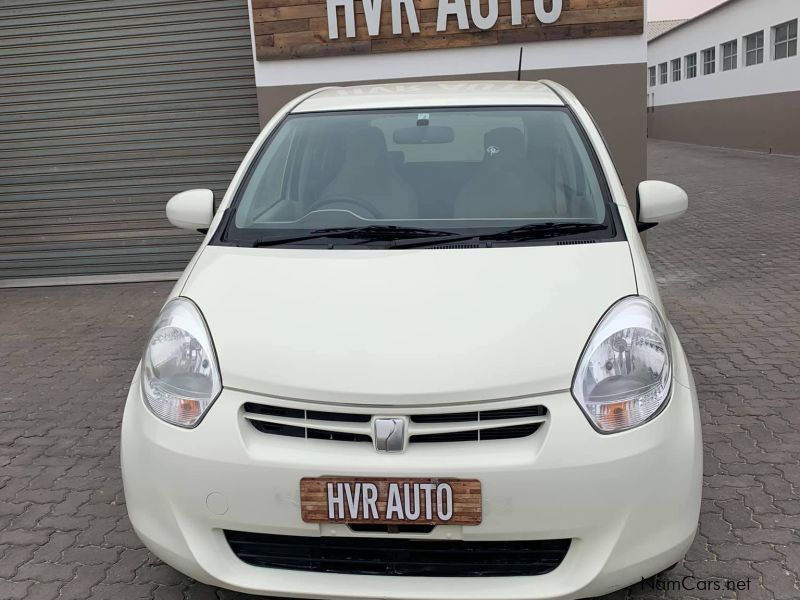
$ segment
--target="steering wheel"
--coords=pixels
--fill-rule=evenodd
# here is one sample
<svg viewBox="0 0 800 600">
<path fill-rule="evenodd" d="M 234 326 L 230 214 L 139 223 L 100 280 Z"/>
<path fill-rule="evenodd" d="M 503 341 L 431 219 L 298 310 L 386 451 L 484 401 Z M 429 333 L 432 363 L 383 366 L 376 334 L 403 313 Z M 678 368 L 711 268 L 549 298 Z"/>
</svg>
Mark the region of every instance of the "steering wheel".
<svg viewBox="0 0 800 600">
<path fill-rule="evenodd" d="M 372 217 L 376 219 L 382 219 L 383 215 L 374 207 L 370 204 L 364 201 L 354 198 L 346 196 L 330 196 L 332 197 L 323 198 L 314 203 L 308 210 L 309 213 L 318 210 L 327 205 L 338 203 L 350 204 L 359 208 L 367 212 Z"/>
</svg>

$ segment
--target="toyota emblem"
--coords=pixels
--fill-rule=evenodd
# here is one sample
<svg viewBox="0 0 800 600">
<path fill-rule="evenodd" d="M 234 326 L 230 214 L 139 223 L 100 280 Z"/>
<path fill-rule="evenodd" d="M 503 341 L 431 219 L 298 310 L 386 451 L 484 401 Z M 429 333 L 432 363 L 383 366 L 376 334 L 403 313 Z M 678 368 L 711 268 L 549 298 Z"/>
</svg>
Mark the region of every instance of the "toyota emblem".
<svg viewBox="0 0 800 600">
<path fill-rule="evenodd" d="M 403 452 L 405 448 L 406 438 L 406 422 L 404 418 L 375 418 L 373 425 L 373 437 L 375 445 L 375 449 L 379 452 L 394 453 Z"/>
</svg>

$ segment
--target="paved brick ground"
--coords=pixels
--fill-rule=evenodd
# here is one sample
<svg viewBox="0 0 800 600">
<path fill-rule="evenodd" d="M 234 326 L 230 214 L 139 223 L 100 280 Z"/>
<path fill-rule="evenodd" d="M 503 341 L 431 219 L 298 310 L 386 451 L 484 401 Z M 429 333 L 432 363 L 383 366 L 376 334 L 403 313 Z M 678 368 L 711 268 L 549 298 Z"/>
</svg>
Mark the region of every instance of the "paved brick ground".
<svg viewBox="0 0 800 600">
<path fill-rule="evenodd" d="M 685 562 L 664 578 L 667 584 L 683 577 L 752 579 L 751 589 L 739 598 L 800 599 L 800 403 L 800 235 L 797 231 L 800 202 L 800 160 L 653 142 L 650 149 L 651 175 L 684 185 L 693 199 L 691 214 L 678 224 L 656 228 L 649 238 L 652 259 L 672 319 L 679 331 L 694 367 L 701 398 L 706 448 L 706 489 L 699 535 Z M 126 520 L 118 463 L 118 434 L 124 397 L 147 330 L 170 287 L 167 283 L 0 291 L 0 599 L 168 599 L 245 598 L 192 582 L 158 561 L 141 546 Z M 664 591 L 635 587 L 607 598 L 734 598 L 734 592 Z"/>
</svg>

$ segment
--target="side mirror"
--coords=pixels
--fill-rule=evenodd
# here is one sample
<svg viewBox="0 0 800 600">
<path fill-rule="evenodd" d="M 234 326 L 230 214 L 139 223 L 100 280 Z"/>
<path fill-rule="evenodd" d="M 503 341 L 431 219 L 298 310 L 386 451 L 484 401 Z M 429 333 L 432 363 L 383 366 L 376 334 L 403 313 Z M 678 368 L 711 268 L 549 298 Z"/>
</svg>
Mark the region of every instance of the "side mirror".
<svg viewBox="0 0 800 600">
<path fill-rule="evenodd" d="M 194 189 L 177 194 L 168 201 L 166 208 L 166 215 L 171 224 L 179 228 L 205 233 L 209 228 L 213 218 L 213 191 L 206 189 Z"/>
<path fill-rule="evenodd" d="M 675 220 L 682 216 L 688 209 L 688 195 L 683 189 L 675 185 L 660 181 L 644 181 L 639 186 L 637 192 L 637 225 L 640 232 L 647 230 L 659 224 Z"/>
</svg>

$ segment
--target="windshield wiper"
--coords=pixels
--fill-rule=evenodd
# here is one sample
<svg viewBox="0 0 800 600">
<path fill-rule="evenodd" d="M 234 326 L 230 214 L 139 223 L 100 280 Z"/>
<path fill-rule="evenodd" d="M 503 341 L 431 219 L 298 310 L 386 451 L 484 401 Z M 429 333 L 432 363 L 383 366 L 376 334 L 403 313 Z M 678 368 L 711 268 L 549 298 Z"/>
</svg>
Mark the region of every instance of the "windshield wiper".
<svg viewBox="0 0 800 600">
<path fill-rule="evenodd" d="M 441 243 L 460 243 L 475 240 L 479 242 L 484 241 L 523 241 L 535 239 L 544 239 L 562 236 L 575 235 L 608 229 L 606 225 L 586 223 L 558 223 L 549 222 L 545 223 L 533 223 L 495 233 L 466 235 L 457 237 L 451 235 L 441 238 L 419 240 L 410 242 L 392 245 L 394 249 L 400 249 L 421 248 L 435 246 Z"/>
<path fill-rule="evenodd" d="M 367 241 L 385 241 L 389 242 L 404 239 L 416 239 L 426 237 L 458 236 L 458 233 L 420 228 L 415 228 L 387 225 L 373 226 L 350 228 L 334 228 L 312 231 L 309 235 L 299 236 L 262 238 L 254 241 L 251 247 L 265 247 L 302 242 L 311 240 L 328 238 L 333 239 L 357 239 Z"/>
<path fill-rule="evenodd" d="M 492 234 L 487 234 L 479 236 L 481 240 L 496 241 L 502 241 L 506 240 L 521 241 L 532 239 L 542 239 L 587 233 L 609 229 L 606 224 L 584 223 L 564 223 L 548 222 L 546 223 L 533 223 Z"/>
<path fill-rule="evenodd" d="M 260 238 L 251 243 L 251 247 L 266 247 L 297 243 L 318 239 L 355 239 L 367 242 L 376 241 L 393 242 L 399 240 L 414 240 L 409 243 L 393 244 L 390 248 L 397 249 L 434 246 L 440 243 L 457 243 L 476 239 L 480 241 L 521 241 L 582 234 L 607 229 L 607 225 L 587 223 L 548 223 L 533 223 L 499 232 L 488 234 L 462 235 L 456 232 L 440 231 L 422 228 L 417 228 L 388 225 L 376 225 L 352 228 L 332 228 L 316 230 L 307 235 L 299 236 Z"/>
</svg>

